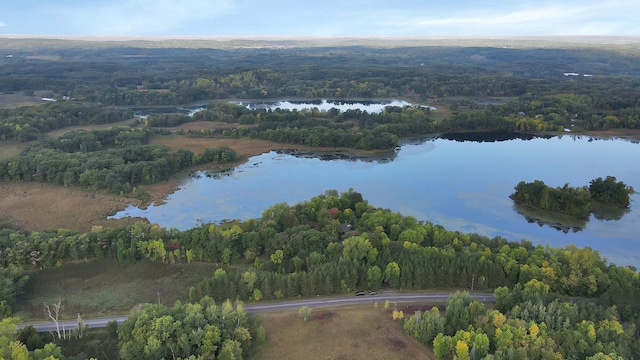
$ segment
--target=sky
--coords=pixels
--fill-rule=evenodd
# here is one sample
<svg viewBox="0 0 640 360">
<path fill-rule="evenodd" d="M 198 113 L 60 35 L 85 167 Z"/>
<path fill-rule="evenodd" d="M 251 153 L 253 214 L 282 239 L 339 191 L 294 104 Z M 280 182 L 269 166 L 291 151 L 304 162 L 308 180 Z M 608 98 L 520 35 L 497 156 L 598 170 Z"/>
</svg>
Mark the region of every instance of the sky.
<svg viewBox="0 0 640 360">
<path fill-rule="evenodd" d="M 441 0 L 437 1 L 417 0 L 142 0 L 0 0 L 0 35 L 87 36 L 125 36 L 248 37 L 366 37 L 371 36 L 404 37 L 457 36 L 475 37 L 482 36 L 561 36 L 571 35 L 640 36 L 640 6 L 637 0 L 563 0 L 559 1 L 537 0 Z"/>
</svg>

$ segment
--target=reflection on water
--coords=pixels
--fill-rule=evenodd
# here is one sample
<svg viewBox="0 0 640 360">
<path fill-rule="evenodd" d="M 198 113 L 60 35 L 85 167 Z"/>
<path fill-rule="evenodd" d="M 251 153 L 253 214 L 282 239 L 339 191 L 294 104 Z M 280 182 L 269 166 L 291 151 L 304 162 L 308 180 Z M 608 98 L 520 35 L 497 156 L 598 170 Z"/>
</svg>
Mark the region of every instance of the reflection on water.
<svg viewBox="0 0 640 360">
<path fill-rule="evenodd" d="M 355 162 L 359 161 L 366 162 L 372 162 L 383 163 L 392 161 L 397 155 L 397 151 L 393 151 L 381 152 L 364 156 L 356 155 L 342 152 L 320 151 L 302 151 L 294 149 L 274 150 L 274 152 L 278 154 L 288 155 L 300 158 L 317 159 L 324 161 L 342 160 L 343 161 Z"/>
<path fill-rule="evenodd" d="M 601 207 L 596 204 L 592 205 L 592 215 L 595 219 L 603 221 L 616 221 L 620 220 L 627 214 L 631 212 L 629 208 Z"/>
<path fill-rule="evenodd" d="M 177 191 L 169 196 L 164 204 L 141 209 L 129 207 L 115 216 L 141 216 L 163 226 L 184 229 L 205 223 L 231 219 L 259 218 L 266 208 L 280 202 L 292 204 L 308 200 L 330 188 L 342 192 L 352 188 L 360 193 L 374 206 L 390 209 L 441 225 L 448 229 L 479 233 L 491 237 L 499 236 L 516 241 L 524 239 L 557 247 L 569 244 L 592 247 L 613 262 L 640 266 L 640 194 L 631 195 L 631 210 L 617 221 L 602 221 L 595 216 L 579 231 L 570 230 L 566 233 L 532 223 L 513 210 L 513 202 L 509 197 L 518 182 L 540 180 L 552 187 L 568 184 L 584 184 L 595 178 L 611 175 L 639 190 L 640 184 L 640 145 L 625 140 L 591 141 L 589 137 L 565 136 L 560 137 L 521 139 L 487 142 L 446 140 L 441 138 L 404 142 L 400 150 L 378 160 L 328 156 L 315 157 L 310 153 L 269 152 L 249 159 L 247 163 L 221 173 L 198 173 L 186 178 Z"/>
<path fill-rule="evenodd" d="M 499 141 L 522 140 L 532 140 L 538 138 L 551 138 L 554 136 L 548 135 L 538 135 L 522 133 L 506 132 L 466 132 L 462 133 L 445 133 L 438 136 L 438 138 L 462 142 L 466 141 L 479 142 L 494 142 Z"/>
<path fill-rule="evenodd" d="M 524 217 L 528 223 L 536 223 L 541 227 L 546 226 L 566 234 L 571 231 L 575 233 L 584 230 L 587 226 L 588 221 L 586 220 L 560 215 L 551 213 L 525 206 L 514 204 L 513 208 L 516 212 Z"/>
</svg>

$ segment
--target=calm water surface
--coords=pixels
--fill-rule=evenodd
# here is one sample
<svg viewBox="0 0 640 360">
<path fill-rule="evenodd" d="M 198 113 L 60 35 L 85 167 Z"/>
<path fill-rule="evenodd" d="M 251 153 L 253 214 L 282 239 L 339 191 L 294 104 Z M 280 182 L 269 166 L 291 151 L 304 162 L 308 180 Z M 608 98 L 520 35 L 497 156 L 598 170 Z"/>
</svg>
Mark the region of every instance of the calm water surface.
<svg viewBox="0 0 640 360">
<path fill-rule="evenodd" d="M 490 142 L 464 142 L 441 139 L 432 139 L 419 143 L 405 144 L 385 161 L 343 160 L 323 160 L 316 158 L 300 157 L 272 152 L 251 158 L 248 162 L 224 174 L 201 174 L 196 178 L 185 179 L 179 190 L 169 196 L 165 204 L 141 210 L 131 206 L 115 216 L 141 216 L 163 226 L 185 229 L 207 222 L 218 222 L 225 219 L 239 219 L 258 218 L 267 207 L 280 202 L 295 204 L 334 188 L 340 192 L 352 188 L 364 195 L 371 205 L 389 209 L 442 225 L 447 229 L 474 232 L 492 237 L 501 236 L 511 240 L 528 240 L 557 247 L 569 244 L 592 247 L 615 264 L 640 266 L 640 194 L 632 194 L 631 211 L 618 221 L 600 221 L 592 217 L 583 231 L 566 233 L 530 222 L 513 210 L 513 202 L 508 198 L 519 181 L 541 180 L 553 188 L 568 183 L 573 186 L 588 185 L 591 179 L 612 175 L 639 191 L 640 187 L 640 144 L 618 139 L 597 139 L 564 135 L 560 137 Z"/>
<path fill-rule="evenodd" d="M 279 101 L 272 101 L 258 102 L 254 101 L 246 102 L 242 102 L 238 101 L 233 103 L 246 106 L 251 109 L 259 109 L 264 108 L 270 110 L 274 110 L 279 108 L 285 110 L 294 110 L 311 109 L 316 108 L 321 111 L 326 111 L 335 108 L 343 112 L 349 110 L 357 110 L 366 111 L 369 113 L 379 113 L 383 111 L 386 106 L 396 106 L 403 107 L 413 105 L 403 100 L 377 100 L 373 101 L 357 100 L 352 101 L 340 100 L 295 101 L 293 100 L 281 100 Z M 429 107 L 433 110 L 437 109 L 434 107 Z"/>
</svg>

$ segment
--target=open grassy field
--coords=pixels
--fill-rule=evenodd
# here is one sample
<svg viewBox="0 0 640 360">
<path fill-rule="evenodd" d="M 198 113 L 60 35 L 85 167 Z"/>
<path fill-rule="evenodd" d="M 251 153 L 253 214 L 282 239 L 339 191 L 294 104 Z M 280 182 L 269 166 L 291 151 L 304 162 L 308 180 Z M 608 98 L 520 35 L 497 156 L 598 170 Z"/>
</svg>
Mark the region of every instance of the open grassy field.
<svg viewBox="0 0 640 360">
<path fill-rule="evenodd" d="M 72 126 L 54 130 L 44 134 L 43 138 L 56 138 L 61 136 L 68 132 L 79 130 L 84 130 L 89 131 L 94 130 L 109 129 L 113 127 L 122 126 L 129 126 L 134 124 L 135 119 L 129 119 L 118 122 L 105 124 L 92 124 Z"/>
<path fill-rule="evenodd" d="M 21 92 L 11 92 L 0 94 L 0 107 L 15 107 L 33 105 L 39 103 L 43 103 L 40 97 L 43 92 L 37 92 L 34 96 L 26 95 Z"/>
<path fill-rule="evenodd" d="M 157 263 L 142 262 L 126 265 L 110 260 L 95 261 L 66 264 L 62 267 L 31 273 L 26 293 L 19 305 L 17 315 L 26 321 L 44 321 L 43 304 L 55 302 L 62 297 L 64 306 L 62 317 L 74 320 L 79 312 L 85 318 L 127 313 L 138 304 L 158 301 L 158 295 L 162 304 L 173 305 L 176 300 L 187 301 L 188 289 L 203 277 L 211 276 L 216 268 L 215 264 L 199 263 L 166 265 Z M 404 333 L 402 326 L 391 318 L 392 304 L 389 310 L 383 310 L 383 303 L 353 306 L 312 309 L 311 318 L 306 322 L 298 315 L 296 310 L 265 313 L 259 314 L 268 335 L 268 341 L 251 359 L 350 359 L 436 359 L 431 351 Z"/>
<path fill-rule="evenodd" d="M 295 311 L 267 313 L 260 314 L 267 333 L 268 339 L 264 347 L 252 358 L 264 360 L 303 359 L 307 360 L 326 359 L 362 360 L 381 359 L 387 360 L 404 359 L 437 359 L 430 350 L 406 334 L 399 323 L 393 320 L 389 311 L 385 311 L 380 303 L 376 309 L 372 304 L 334 308 L 312 309 L 312 317 L 305 322 Z"/>
<path fill-rule="evenodd" d="M 25 320 L 43 320 L 43 303 L 54 303 L 61 297 L 65 306 L 62 317 L 75 319 L 79 313 L 85 318 L 127 313 L 138 304 L 151 302 L 156 304 L 159 295 L 161 304 L 172 306 L 176 300 L 188 301 L 188 289 L 203 278 L 212 276 L 216 268 L 216 264 L 204 263 L 178 264 L 168 265 L 157 263 L 140 262 L 128 265 L 118 263 L 112 260 L 97 260 L 95 261 L 66 264 L 61 267 L 31 273 L 25 295 L 18 307 L 18 315 Z"/>
<path fill-rule="evenodd" d="M 79 231 L 88 231 L 94 225 L 113 226 L 119 223 L 131 223 L 142 219 L 130 219 L 110 220 L 106 219 L 107 214 L 125 208 L 129 203 L 140 204 L 140 200 L 127 198 L 101 192 L 88 191 L 78 188 L 66 187 L 44 183 L 24 182 L 0 182 L 0 222 L 10 223 L 12 227 L 32 231 L 63 228 Z"/>
<path fill-rule="evenodd" d="M 0 161 L 14 157 L 19 155 L 28 145 L 24 143 L 20 143 L 16 141 L 10 141 L 4 140 L 6 141 L 0 141 Z"/>
</svg>

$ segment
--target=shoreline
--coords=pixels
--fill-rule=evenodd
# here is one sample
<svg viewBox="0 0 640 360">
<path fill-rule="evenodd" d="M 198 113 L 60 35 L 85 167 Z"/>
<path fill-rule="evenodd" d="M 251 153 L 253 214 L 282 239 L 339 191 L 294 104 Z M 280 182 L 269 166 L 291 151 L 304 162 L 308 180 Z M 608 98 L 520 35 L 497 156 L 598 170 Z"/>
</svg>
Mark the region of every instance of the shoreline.
<svg viewBox="0 0 640 360">
<path fill-rule="evenodd" d="M 138 188 L 150 196 L 147 201 L 110 194 L 105 191 L 91 191 L 80 188 L 59 186 L 46 183 L 28 182 L 14 182 L 0 181 L 0 196 L 3 200 L 0 204 L 0 221 L 13 228 L 30 231 L 63 228 L 79 231 L 88 231 L 94 226 L 116 226 L 120 224 L 129 224 L 139 221 L 148 221 L 142 218 L 107 219 L 107 216 L 123 209 L 130 205 L 144 207 L 150 204 L 160 204 L 179 187 L 181 179 L 191 171 L 208 170 L 218 170 L 224 168 L 232 168 L 247 162 L 250 158 L 272 151 L 281 151 L 294 150 L 310 154 L 316 153 L 333 154 L 358 157 L 375 157 L 387 152 L 337 148 L 315 148 L 303 145 L 275 143 L 256 139 L 237 138 L 196 138 L 191 146 L 198 148 L 204 146 L 229 146 L 237 152 L 238 160 L 232 163 L 188 168 L 157 184 L 141 186 Z M 535 135 L 556 136 L 582 136 L 605 139 L 622 139 L 640 142 L 640 130 L 630 129 L 614 129 L 610 130 L 584 133 L 547 133 Z M 166 144 L 175 149 L 178 143 Z"/>
</svg>

